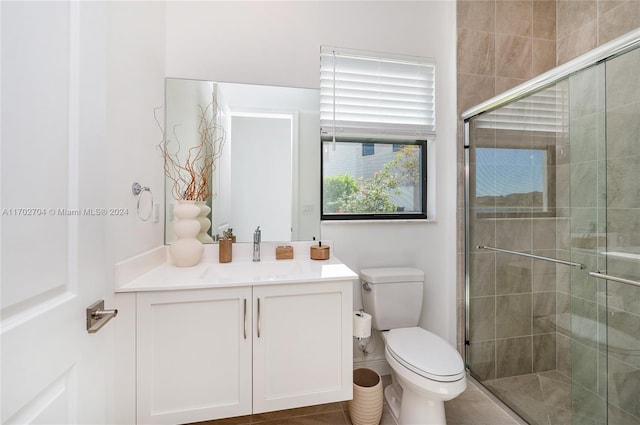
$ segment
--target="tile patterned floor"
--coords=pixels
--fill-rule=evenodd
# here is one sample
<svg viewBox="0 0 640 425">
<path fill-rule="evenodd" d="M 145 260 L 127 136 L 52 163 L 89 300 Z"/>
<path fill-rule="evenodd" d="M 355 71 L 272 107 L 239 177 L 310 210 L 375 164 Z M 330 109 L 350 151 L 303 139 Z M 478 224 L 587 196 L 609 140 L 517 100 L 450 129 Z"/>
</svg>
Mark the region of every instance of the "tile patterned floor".
<svg viewBox="0 0 640 425">
<path fill-rule="evenodd" d="M 196 425 L 250 425 L 254 424 L 269 425 L 351 425 L 347 402 L 341 402 L 301 408 L 212 421 L 200 422 Z M 455 399 L 445 403 L 445 407 L 448 425 L 517 425 L 518 423 L 505 412 L 476 386 L 473 382 L 469 381 L 466 391 Z M 397 425 L 388 407 L 385 403 L 380 425 Z M 389 382 L 389 377 L 385 376 L 382 381 L 386 386 Z"/>
<path fill-rule="evenodd" d="M 572 382 L 571 378 L 558 371 L 543 372 L 485 381 L 485 385 L 495 394 L 531 425 L 600 425 L 605 423 L 619 425 L 640 425 L 640 418 L 611 404 L 607 405 L 603 398 L 581 386 Z"/>
<path fill-rule="evenodd" d="M 533 425 L 572 425 L 572 417 L 571 379 L 558 371 L 547 371 L 538 373 L 491 380 L 484 382 L 488 389 L 505 401 L 529 423 Z M 579 423 L 587 425 L 592 422 L 587 418 L 583 418 Z"/>
</svg>

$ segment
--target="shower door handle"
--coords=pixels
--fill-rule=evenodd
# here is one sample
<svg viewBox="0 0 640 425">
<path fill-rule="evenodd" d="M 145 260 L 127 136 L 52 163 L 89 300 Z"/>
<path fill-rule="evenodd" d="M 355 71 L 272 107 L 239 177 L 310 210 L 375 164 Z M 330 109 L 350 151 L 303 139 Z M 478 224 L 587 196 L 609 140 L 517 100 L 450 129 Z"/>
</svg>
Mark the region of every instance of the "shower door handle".
<svg viewBox="0 0 640 425">
<path fill-rule="evenodd" d="M 598 271 L 591 271 L 587 273 L 591 276 L 601 279 L 602 279 L 614 281 L 620 283 L 636 286 L 640 287 L 640 281 L 631 280 L 631 279 L 622 278 L 605 274 Z"/>
</svg>

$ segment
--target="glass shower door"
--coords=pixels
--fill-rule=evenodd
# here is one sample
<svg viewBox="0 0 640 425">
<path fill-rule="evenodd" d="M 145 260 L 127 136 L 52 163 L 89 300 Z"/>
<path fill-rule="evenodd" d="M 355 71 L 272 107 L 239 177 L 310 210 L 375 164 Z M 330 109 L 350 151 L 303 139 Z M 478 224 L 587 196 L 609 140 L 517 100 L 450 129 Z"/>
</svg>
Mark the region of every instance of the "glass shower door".
<svg viewBox="0 0 640 425">
<path fill-rule="evenodd" d="M 571 365 L 571 278 L 574 273 L 587 276 L 571 250 L 571 138 L 569 129 L 570 113 L 570 80 L 563 80 L 536 93 L 470 120 L 468 157 L 469 171 L 469 196 L 468 315 L 469 323 L 466 359 L 472 375 L 531 425 L 572 424 Z M 594 363 L 588 366 L 594 371 L 598 366 Z"/>
<path fill-rule="evenodd" d="M 585 69 L 569 77 L 569 118 L 566 167 L 567 187 L 563 190 L 568 208 L 562 219 L 567 221 L 567 246 L 571 260 L 584 265 L 558 275 L 558 334 L 557 338 L 559 371 L 570 378 L 568 385 L 568 411 L 563 411 L 568 419 L 567 423 L 575 425 L 605 425 L 607 421 L 607 371 L 606 350 L 607 337 L 606 328 L 606 282 L 589 275 L 589 271 L 601 269 L 606 259 L 602 254 L 606 249 L 606 155 L 605 64 L 599 64 Z"/>
<path fill-rule="evenodd" d="M 640 48 L 610 60 L 606 64 L 606 126 L 607 130 L 606 145 L 606 248 L 597 277 L 600 284 L 606 285 L 606 318 L 607 350 L 599 355 L 607 362 L 607 399 L 608 425 L 623 425 L 640 424 L 640 287 L 640 279 Z"/>
<path fill-rule="evenodd" d="M 471 375 L 531 425 L 640 425 L 640 49 L 624 51 L 572 74 L 522 98 L 479 113 L 467 119 L 466 124 L 466 280 L 466 361 Z"/>
</svg>

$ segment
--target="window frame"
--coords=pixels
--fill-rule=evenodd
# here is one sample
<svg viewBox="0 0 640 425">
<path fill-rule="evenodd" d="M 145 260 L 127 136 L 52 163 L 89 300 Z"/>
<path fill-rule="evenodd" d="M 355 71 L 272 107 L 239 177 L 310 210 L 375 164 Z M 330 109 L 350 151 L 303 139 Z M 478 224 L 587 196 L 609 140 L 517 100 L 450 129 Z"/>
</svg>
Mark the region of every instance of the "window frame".
<svg viewBox="0 0 640 425">
<path fill-rule="evenodd" d="M 394 220 L 424 220 L 428 219 L 427 207 L 428 191 L 427 181 L 428 142 L 426 139 L 422 140 L 414 140 L 364 139 L 353 137 L 336 137 L 334 141 L 344 143 L 367 143 L 391 145 L 397 144 L 404 145 L 417 145 L 421 146 L 421 191 L 422 195 L 421 202 L 421 206 L 422 212 L 418 213 L 417 212 L 405 213 L 401 212 L 393 213 L 343 213 L 339 214 L 333 213 L 325 213 L 324 208 L 324 147 L 326 142 L 332 143 L 333 138 L 329 137 L 321 137 L 320 150 L 320 156 L 321 160 L 320 169 L 320 221 L 357 221 Z"/>
</svg>

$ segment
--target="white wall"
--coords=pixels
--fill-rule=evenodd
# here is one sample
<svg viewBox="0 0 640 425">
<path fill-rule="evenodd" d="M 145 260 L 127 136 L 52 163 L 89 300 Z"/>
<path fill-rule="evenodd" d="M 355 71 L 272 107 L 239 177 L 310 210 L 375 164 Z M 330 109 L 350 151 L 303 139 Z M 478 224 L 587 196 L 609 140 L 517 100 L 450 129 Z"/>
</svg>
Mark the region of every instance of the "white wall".
<svg viewBox="0 0 640 425">
<path fill-rule="evenodd" d="M 132 195 L 131 186 L 134 181 L 151 189 L 155 200 L 164 205 L 164 185 L 163 162 L 157 147 L 163 137 L 153 118 L 154 108 L 164 106 L 164 83 L 165 7 L 163 2 L 109 2 L 108 55 L 108 95 L 107 104 L 109 150 L 106 160 L 109 168 L 108 197 L 110 207 L 129 208 L 129 214 L 109 221 L 112 264 L 163 244 L 164 220 L 163 212 L 158 223 L 144 222 L 137 217 L 136 210 L 137 199 Z M 159 121 L 164 125 L 164 109 L 158 112 Z"/>
<path fill-rule="evenodd" d="M 321 45 L 430 57 L 436 59 L 438 139 L 434 150 L 436 170 L 435 213 L 435 221 L 426 223 L 324 223 L 321 232 L 324 239 L 334 241 L 335 254 L 357 272 L 364 267 L 398 265 L 418 267 L 426 271 L 425 299 L 426 303 L 421 324 L 455 344 L 455 287 L 456 269 L 455 252 L 456 230 L 456 119 L 455 96 L 456 14 L 454 1 L 389 2 L 208 2 L 171 2 L 167 4 L 166 36 L 166 76 L 312 88 L 319 88 L 319 54 Z M 356 292 L 355 307 L 360 305 L 359 288 Z"/>
</svg>

